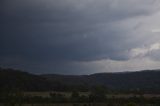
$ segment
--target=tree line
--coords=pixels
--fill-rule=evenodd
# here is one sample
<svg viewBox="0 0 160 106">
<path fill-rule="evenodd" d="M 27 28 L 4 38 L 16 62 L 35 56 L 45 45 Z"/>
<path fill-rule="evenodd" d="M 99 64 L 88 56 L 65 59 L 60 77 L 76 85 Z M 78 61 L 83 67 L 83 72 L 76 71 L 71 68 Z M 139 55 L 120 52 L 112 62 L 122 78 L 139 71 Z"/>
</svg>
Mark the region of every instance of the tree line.
<svg viewBox="0 0 160 106">
<path fill-rule="evenodd" d="M 146 98 L 142 96 L 138 97 L 134 96 L 136 97 L 122 98 L 117 98 L 111 97 L 113 98 L 107 98 L 107 93 L 103 87 L 96 87 L 88 94 L 90 95 L 81 95 L 80 92 L 74 91 L 72 91 L 71 95 L 68 97 L 67 98 L 64 94 L 56 93 L 50 93 L 50 95 L 49 97 L 35 96 L 26 96 L 22 93 L 24 92 L 17 91 L 7 92 L 1 92 L 0 95 L 0 103 L 4 103 L 7 106 L 15 106 L 15 104 L 20 104 L 18 105 L 27 104 L 34 104 L 38 103 L 42 104 L 53 103 L 88 103 L 104 103 L 109 105 L 110 106 L 114 106 L 114 104 L 119 104 L 123 106 L 124 106 L 127 104 L 130 106 L 138 106 L 135 104 L 140 104 L 143 106 L 146 104 L 160 105 L 160 98 L 156 97 L 152 98 Z"/>
</svg>

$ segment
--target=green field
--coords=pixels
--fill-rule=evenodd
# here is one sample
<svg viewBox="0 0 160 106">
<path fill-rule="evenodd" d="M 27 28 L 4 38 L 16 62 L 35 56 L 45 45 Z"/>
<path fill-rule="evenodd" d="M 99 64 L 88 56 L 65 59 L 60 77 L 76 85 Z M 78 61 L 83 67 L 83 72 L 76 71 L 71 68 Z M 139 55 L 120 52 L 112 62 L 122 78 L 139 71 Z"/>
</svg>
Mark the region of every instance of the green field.
<svg viewBox="0 0 160 106">
<path fill-rule="evenodd" d="M 158 106 L 160 105 L 148 104 L 135 104 L 131 103 L 121 104 L 114 104 L 100 103 L 62 103 L 58 104 L 20 104 L 10 105 L 4 104 L 0 104 L 0 106 Z"/>
<path fill-rule="evenodd" d="M 9 93 L 5 95 L 4 94 L 0 96 L 1 97 L 0 106 L 160 106 L 160 95 L 145 94 L 141 95 L 129 94 L 97 94 L 93 95 L 92 93 L 86 92 L 18 92 L 14 93 Z"/>
<path fill-rule="evenodd" d="M 106 97 L 109 98 L 125 98 L 136 97 L 134 96 L 138 97 L 141 97 L 142 96 L 146 98 L 160 97 L 160 94 L 106 94 Z M 50 93 L 62 94 L 63 95 L 66 97 L 70 97 L 72 93 L 73 92 L 24 92 L 24 95 L 27 96 L 37 96 L 46 97 L 50 97 Z M 82 96 L 87 96 L 91 93 L 87 92 L 79 92 L 79 95 Z"/>
</svg>

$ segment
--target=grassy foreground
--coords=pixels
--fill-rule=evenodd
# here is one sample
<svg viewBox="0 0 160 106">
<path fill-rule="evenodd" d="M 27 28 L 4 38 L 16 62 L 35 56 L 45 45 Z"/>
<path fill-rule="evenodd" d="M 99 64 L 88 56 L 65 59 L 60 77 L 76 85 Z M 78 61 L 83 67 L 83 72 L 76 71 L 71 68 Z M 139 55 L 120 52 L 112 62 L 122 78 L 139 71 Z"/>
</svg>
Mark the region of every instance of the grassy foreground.
<svg viewBox="0 0 160 106">
<path fill-rule="evenodd" d="M 1 93 L 0 98 L 0 106 L 160 106 L 160 96 L 158 95 L 143 95 L 125 94 L 106 94 L 102 92 L 98 91 L 90 92 L 78 92 L 75 91 L 71 92 L 23 92 L 5 93 Z"/>
</svg>

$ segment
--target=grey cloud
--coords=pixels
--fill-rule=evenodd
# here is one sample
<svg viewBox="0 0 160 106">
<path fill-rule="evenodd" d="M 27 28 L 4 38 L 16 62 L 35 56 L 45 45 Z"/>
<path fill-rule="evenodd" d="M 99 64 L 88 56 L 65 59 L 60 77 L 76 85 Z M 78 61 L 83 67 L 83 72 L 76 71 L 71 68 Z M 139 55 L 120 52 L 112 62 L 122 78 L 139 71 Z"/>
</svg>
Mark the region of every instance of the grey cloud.
<svg viewBox="0 0 160 106">
<path fill-rule="evenodd" d="M 160 50 L 155 50 L 157 51 L 153 51 L 148 54 L 148 58 L 149 56 L 152 60 L 156 61 L 160 61 Z"/>
<path fill-rule="evenodd" d="M 23 61 L 25 65 L 25 61 L 30 61 L 39 62 L 45 64 L 50 64 L 47 62 L 54 62 L 60 61 L 58 66 L 60 67 L 62 63 L 67 63 L 89 61 L 95 61 L 99 60 L 108 59 L 122 61 L 130 59 L 128 51 L 141 45 L 146 42 L 149 42 L 150 37 L 146 39 L 139 37 L 139 35 L 134 35 L 140 32 L 133 32 L 134 28 L 137 27 L 137 29 L 143 27 L 143 24 L 139 24 L 136 19 L 139 17 L 147 17 L 151 15 L 156 13 L 159 9 L 159 1 L 155 0 L 120 0 L 75 0 L 20 0 L 2 0 L 0 5 L 0 12 L 2 15 L 0 22 L 1 23 L 0 28 L 1 28 L 0 35 L 0 55 L 4 60 L 8 60 L 4 58 L 14 57 L 21 58 L 19 61 Z M 134 19 L 135 17 L 135 22 L 130 22 L 129 18 L 130 19 Z M 78 67 L 79 66 L 70 65 L 74 67 Z M 68 66 L 65 64 L 64 68 Z M 53 67 L 57 65 L 54 64 Z M 129 20 L 128 22 L 125 20 Z M 46 63 L 42 62 L 46 61 Z"/>
</svg>

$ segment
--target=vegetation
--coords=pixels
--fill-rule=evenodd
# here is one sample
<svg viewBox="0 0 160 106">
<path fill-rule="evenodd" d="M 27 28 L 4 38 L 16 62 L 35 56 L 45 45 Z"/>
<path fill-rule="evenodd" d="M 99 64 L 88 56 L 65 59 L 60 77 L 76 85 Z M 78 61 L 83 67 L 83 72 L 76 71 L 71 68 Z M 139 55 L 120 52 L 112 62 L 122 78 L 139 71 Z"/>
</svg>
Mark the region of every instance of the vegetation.
<svg viewBox="0 0 160 106">
<path fill-rule="evenodd" d="M 133 72 L 123 73 L 102 73 L 90 75 L 82 75 L 78 76 L 74 75 L 75 76 L 63 75 L 57 75 L 53 74 L 49 75 L 35 75 L 17 70 L 9 69 L 4 69 L 0 68 L 0 91 L 4 91 L 5 90 L 7 91 L 17 89 L 24 91 L 58 91 L 71 92 L 75 90 L 83 92 L 87 92 L 92 90 L 93 87 L 98 85 L 101 86 L 107 87 L 107 92 L 114 93 L 126 93 L 143 94 L 147 93 L 155 94 L 160 93 L 160 71 L 156 70 L 148 71 Z"/>
<path fill-rule="evenodd" d="M 4 106 L 13 106 L 16 104 L 18 104 L 18 106 L 25 104 L 71 104 L 71 103 L 76 105 L 77 104 L 96 104 L 100 103 L 101 104 L 105 104 L 108 106 L 117 106 L 117 104 L 120 106 L 139 106 L 137 105 L 144 106 L 150 104 L 153 106 L 159 106 L 160 104 L 160 97 L 144 98 L 146 97 L 137 97 L 119 98 L 114 98 L 116 97 L 109 98 L 103 94 L 102 93 L 102 92 L 98 90 L 100 89 L 96 89 L 95 92 L 90 93 L 88 96 L 82 95 L 80 95 L 80 93 L 75 91 L 68 97 L 65 96 L 65 95 L 58 93 L 50 93 L 50 95 L 49 97 L 35 96 L 26 96 L 22 93 L 24 92 L 20 92 L 4 93 L 1 92 L 0 104 L 1 103 L 6 105 Z M 101 93 L 98 93 L 99 92 Z"/>
<path fill-rule="evenodd" d="M 105 74 L 105 73 L 101 74 L 97 74 L 86 76 L 82 76 L 48 75 L 35 75 L 28 73 L 16 70 L 10 69 L 0 69 L 0 105 L 9 106 L 23 106 L 23 104 L 62 104 L 70 104 L 72 106 L 146 106 L 144 105 L 151 106 L 160 106 L 160 96 L 156 96 L 155 93 L 159 93 L 160 73 L 159 71 L 146 71 L 130 73 Z M 44 92 L 48 92 L 48 95 L 38 94 L 40 95 L 34 95 L 34 92 L 38 92 L 42 93 Z M 145 96 L 146 93 L 153 94 L 149 96 Z M 123 81 L 126 86 L 120 85 Z M 119 85 L 121 87 L 114 88 Z M 27 92 L 31 92 L 31 94 L 27 94 Z M 127 96 L 119 96 L 124 94 Z M 134 79 L 140 79 L 138 84 L 138 80 Z M 77 83 L 74 82 L 77 81 Z"/>
</svg>

